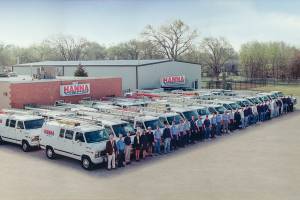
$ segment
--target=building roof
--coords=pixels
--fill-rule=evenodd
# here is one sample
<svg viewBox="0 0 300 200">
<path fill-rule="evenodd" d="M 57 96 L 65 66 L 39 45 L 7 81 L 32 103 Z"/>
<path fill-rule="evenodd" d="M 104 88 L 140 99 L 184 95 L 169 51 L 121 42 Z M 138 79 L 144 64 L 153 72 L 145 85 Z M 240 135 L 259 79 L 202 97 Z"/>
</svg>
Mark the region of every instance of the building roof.
<svg viewBox="0 0 300 200">
<path fill-rule="evenodd" d="M 14 65 L 14 67 L 20 67 L 25 66 L 23 67 L 38 66 L 77 66 L 81 64 L 81 65 L 86 66 L 140 66 L 154 64 L 166 62 L 170 62 L 170 60 L 166 59 L 160 59 L 156 60 L 99 60 L 79 61 L 44 61 L 31 63 L 27 63 Z"/>
<path fill-rule="evenodd" d="M 41 82 L 47 82 L 64 81 L 76 81 L 85 80 L 102 79 L 119 78 L 119 77 L 82 77 L 61 76 L 57 76 L 55 79 L 34 79 L 30 76 L 22 75 L 20 75 L 16 77 L 8 77 L 0 78 L 0 83 L 6 82 L 7 83 L 24 83 Z"/>
</svg>

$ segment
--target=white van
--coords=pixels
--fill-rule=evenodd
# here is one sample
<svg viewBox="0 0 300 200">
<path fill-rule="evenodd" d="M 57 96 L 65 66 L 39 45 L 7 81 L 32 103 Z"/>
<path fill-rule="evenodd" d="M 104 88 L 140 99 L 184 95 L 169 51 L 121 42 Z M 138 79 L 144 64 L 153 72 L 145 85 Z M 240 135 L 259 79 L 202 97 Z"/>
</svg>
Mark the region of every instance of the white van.
<svg viewBox="0 0 300 200">
<path fill-rule="evenodd" d="M 72 119 L 57 119 L 55 120 L 46 122 L 42 128 L 42 132 L 40 138 L 40 145 L 42 149 L 45 149 L 46 156 L 50 159 L 54 159 L 56 155 L 61 155 L 75 159 L 80 160 L 83 168 L 86 169 L 91 169 L 94 164 L 98 164 L 102 163 L 106 161 L 106 155 L 105 150 L 106 146 L 106 142 L 108 139 L 108 135 L 102 127 L 89 124 L 81 124 L 80 121 Z"/>
<path fill-rule="evenodd" d="M 19 144 L 22 146 L 22 150 L 25 152 L 29 151 L 32 147 L 38 147 L 39 145 L 39 136 L 41 132 L 41 129 L 44 123 L 44 118 L 27 114 L 16 113 L 12 114 L 8 113 L 4 113 L 0 114 L 0 144 L 4 141 L 12 143 Z"/>
</svg>

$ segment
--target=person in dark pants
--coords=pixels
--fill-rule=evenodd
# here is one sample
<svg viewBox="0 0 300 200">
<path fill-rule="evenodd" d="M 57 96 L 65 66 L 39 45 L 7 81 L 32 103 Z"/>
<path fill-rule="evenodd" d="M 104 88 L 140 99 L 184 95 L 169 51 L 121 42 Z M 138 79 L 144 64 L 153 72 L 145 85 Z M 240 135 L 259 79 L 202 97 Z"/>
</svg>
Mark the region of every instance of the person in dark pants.
<svg viewBox="0 0 300 200">
<path fill-rule="evenodd" d="M 134 141 L 133 146 L 135 149 L 135 155 L 136 161 L 139 161 L 140 159 L 140 155 L 141 143 L 140 130 L 137 130 L 136 135 L 134 138 Z"/>
<path fill-rule="evenodd" d="M 208 119 L 208 115 L 206 115 L 206 117 L 204 121 L 205 136 L 206 141 L 208 138 L 209 140 L 211 129 L 210 131 L 211 127 L 211 123 L 209 117 Z"/>
<path fill-rule="evenodd" d="M 211 138 L 215 138 L 216 133 L 217 123 L 216 117 L 217 113 L 214 113 L 212 118 L 211 121 Z"/>
<path fill-rule="evenodd" d="M 202 126 L 203 128 L 203 124 L 201 115 L 199 115 L 198 119 L 196 121 L 197 130 L 197 134 L 198 138 L 197 139 L 201 141 L 204 139 L 204 132 Z"/>
<path fill-rule="evenodd" d="M 148 146 L 148 151 L 147 149 L 148 156 L 152 157 L 153 152 L 154 138 L 154 137 L 151 127 L 148 127 L 147 133 L 146 136 L 147 134 Z"/>
<path fill-rule="evenodd" d="M 239 127 L 241 123 L 241 116 L 238 110 L 236 110 L 235 114 L 234 112 L 234 117 L 235 129 L 239 129 Z"/>
<path fill-rule="evenodd" d="M 175 121 L 173 121 L 171 126 L 170 128 L 172 137 L 171 142 L 171 146 L 172 150 L 176 150 L 178 146 L 178 129 L 175 123 Z"/>
<path fill-rule="evenodd" d="M 185 118 L 184 124 L 184 128 L 185 132 L 184 133 L 184 142 L 186 146 L 188 143 L 190 132 L 190 122 L 186 119 Z"/>
<path fill-rule="evenodd" d="M 143 159 L 145 159 L 147 155 L 148 144 L 149 142 L 148 143 L 148 138 L 144 130 L 142 131 L 141 140 L 141 147 Z"/>
<path fill-rule="evenodd" d="M 124 140 L 122 134 L 119 134 L 119 140 L 117 141 L 118 157 L 117 155 L 118 159 L 118 167 L 124 167 L 125 165 L 125 145 Z"/>
<path fill-rule="evenodd" d="M 191 132 L 190 137 L 190 141 L 193 145 L 194 144 L 197 136 L 198 130 L 194 116 L 192 116 L 192 118 L 190 122 L 190 132 Z"/>
<path fill-rule="evenodd" d="M 233 110 L 231 110 L 229 116 L 229 128 L 230 132 L 233 132 L 235 130 L 234 121 L 234 114 Z"/>
<path fill-rule="evenodd" d="M 179 143 L 181 147 L 185 147 L 184 139 L 185 135 L 185 127 L 184 122 L 181 118 L 180 123 L 178 126 L 179 128 Z"/>
</svg>

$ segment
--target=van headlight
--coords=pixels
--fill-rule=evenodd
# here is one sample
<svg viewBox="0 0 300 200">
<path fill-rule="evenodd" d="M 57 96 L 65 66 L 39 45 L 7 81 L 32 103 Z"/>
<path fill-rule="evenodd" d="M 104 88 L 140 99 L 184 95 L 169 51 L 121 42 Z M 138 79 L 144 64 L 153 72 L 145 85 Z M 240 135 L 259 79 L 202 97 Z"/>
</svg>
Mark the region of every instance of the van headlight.
<svg viewBox="0 0 300 200">
<path fill-rule="evenodd" d="M 94 157 L 97 158 L 101 157 L 101 153 L 102 152 L 99 151 L 95 152 L 95 153 Z"/>
<path fill-rule="evenodd" d="M 33 142 L 39 141 L 39 136 L 35 136 L 30 140 Z"/>
</svg>

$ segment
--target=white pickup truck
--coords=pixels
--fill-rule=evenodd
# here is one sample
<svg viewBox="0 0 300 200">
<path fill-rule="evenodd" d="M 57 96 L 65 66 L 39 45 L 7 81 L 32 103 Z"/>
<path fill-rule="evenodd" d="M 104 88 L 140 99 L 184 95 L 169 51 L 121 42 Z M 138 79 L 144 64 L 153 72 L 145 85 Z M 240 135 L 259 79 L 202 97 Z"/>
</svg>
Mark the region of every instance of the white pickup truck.
<svg viewBox="0 0 300 200">
<path fill-rule="evenodd" d="M 41 129 L 44 123 L 44 118 L 37 116 L 22 114 L 17 114 L 4 113 L 0 114 L 0 143 L 7 142 L 18 144 L 22 145 L 22 150 L 25 152 L 29 151 L 32 147 L 38 147 L 39 145 L 39 138 L 41 131 Z"/>
</svg>

